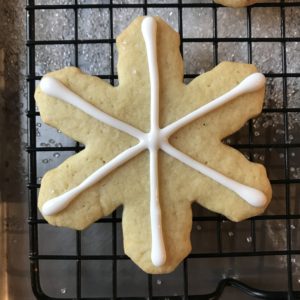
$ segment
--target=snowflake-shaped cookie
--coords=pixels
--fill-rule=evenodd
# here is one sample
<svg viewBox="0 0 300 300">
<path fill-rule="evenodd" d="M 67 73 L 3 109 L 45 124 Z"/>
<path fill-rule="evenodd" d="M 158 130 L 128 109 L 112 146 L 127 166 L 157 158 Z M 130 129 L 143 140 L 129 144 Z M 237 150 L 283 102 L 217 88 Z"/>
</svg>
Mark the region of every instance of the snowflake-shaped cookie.
<svg viewBox="0 0 300 300">
<path fill-rule="evenodd" d="M 248 6 L 258 3 L 270 2 L 273 0 L 213 0 L 217 3 L 222 4 L 222 5 L 236 8 Z"/>
<path fill-rule="evenodd" d="M 247 119 L 261 112 L 265 79 L 250 65 L 223 63 L 210 72 L 193 80 L 188 86 L 182 83 L 182 60 L 178 50 L 179 42 L 178 35 L 159 18 L 139 17 L 117 39 L 119 54 L 118 72 L 120 84 L 114 88 L 100 79 L 83 74 L 77 68 L 69 68 L 49 74 L 43 78 L 36 94 L 42 118 L 45 122 L 60 129 L 66 134 L 86 145 L 83 151 L 71 157 L 57 168 L 47 173 L 43 178 L 39 199 L 39 207 L 47 220 L 52 224 L 80 229 L 84 228 L 102 216 L 110 214 L 114 209 L 123 204 L 123 227 L 125 252 L 145 271 L 153 273 L 171 272 L 190 251 L 191 204 L 194 200 L 214 211 L 222 213 L 232 220 L 240 220 L 263 212 L 271 197 L 271 189 L 263 167 L 249 162 L 237 151 L 222 144 L 221 139 L 239 129 Z"/>
</svg>

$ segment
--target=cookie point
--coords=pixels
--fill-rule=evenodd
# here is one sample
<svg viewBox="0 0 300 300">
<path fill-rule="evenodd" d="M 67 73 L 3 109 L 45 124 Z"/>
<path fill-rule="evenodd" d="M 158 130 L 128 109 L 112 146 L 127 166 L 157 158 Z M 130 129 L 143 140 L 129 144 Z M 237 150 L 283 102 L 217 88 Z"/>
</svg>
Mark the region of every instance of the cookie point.
<svg viewBox="0 0 300 300">
<path fill-rule="evenodd" d="M 155 30 L 157 25 L 156 22 L 155 18 L 150 16 L 147 16 L 143 19 L 142 24 L 142 32 L 144 33 L 149 30 Z"/>
<path fill-rule="evenodd" d="M 255 92 L 263 88 L 264 88 L 266 80 L 265 76 L 263 74 L 259 73 L 253 73 L 244 79 L 239 85 L 240 88 L 243 89 L 244 92 L 247 93 Z"/>
<path fill-rule="evenodd" d="M 58 88 L 62 88 L 64 87 L 59 81 L 52 77 L 48 76 L 44 76 L 41 81 L 40 84 L 41 91 L 48 95 L 56 97 Z"/>
<path fill-rule="evenodd" d="M 67 207 L 70 201 L 68 200 L 70 199 L 65 200 L 64 194 L 61 196 L 59 196 L 50 200 L 43 204 L 41 211 L 44 216 L 49 216 L 54 215 L 58 213 Z"/>
<path fill-rule="evenodd" d="M 52 79 L 51 81 L 52 78 L 48 76 L 46 76 L 42 78 L 40 83 L 40 87 L 41 89 L 44 93 L 48 93 L 51 83 Z"/>
<path fill-rule="evenodd" d="M 255 207 L 261 207 L 265 206 L 266 202 L 267 202 L 267 198 L 265 194 L 259 190 L 255 189 L 251 187 L 246 187 L 244 186 L 240 191 L 238 194 L 241 197 L 247 202 L 251 205 Z"/>
<path fill-rule="evenodd" d="M 41 209 L 42 215 L 46 216 L 50 216 L 56 213 L 56 211 L 53 206 L 51 202 L 52 201 L 49 201 L 45 203 L 44 204 Z"/>
<path fill-rule="evenodd" d="M 154 17 L 150 16 L 145 16 L 143 20 L 143 23 L 147 23 L 152 24 L 156 23 L 156 21 Z"/>
<path fill-rule="evenodd" d="M 163 266 L 165 264 L 166 260 L 166 256 L 164 255 L 153 255 L 152 253 L 151 258 L 152 262 L 154 266 L 159 267 Z"/>
</svg>

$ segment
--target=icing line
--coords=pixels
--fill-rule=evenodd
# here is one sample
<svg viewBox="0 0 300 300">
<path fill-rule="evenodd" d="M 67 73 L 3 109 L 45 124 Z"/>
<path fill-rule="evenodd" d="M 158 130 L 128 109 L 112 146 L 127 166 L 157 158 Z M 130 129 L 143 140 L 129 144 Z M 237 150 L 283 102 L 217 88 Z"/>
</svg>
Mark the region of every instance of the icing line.
<svg viewBox="0 0 300 300">
<path fill-rule="evenodd" d="M 151 17 L 146 17 L 142 23 L 142 32 L 146 47 L 147 56 L 150 81 L 150 104 L 151 128 L 148 137 L 148 147 L 150 154 L 150 214 L 152 243 L 151 256 L 151 260 L 155 266 L 160 266 L 164 264 L 166 260 L 166 254 L 163 236 L 162 221 L 162 217 L 159 199 L 159 188 L 158 165 L 158 153 L 160 146 L 159 109 L 159 76 L 157 54 L 156 37 L 157 25 L 155 19 Z"/>
<path fill-rule="evenodd" d="M 89 176 L 81 183 L 76 187 L 68 191 L 63 194 L 48 201 L 43 205 L 42 210 L 43 214 L 47 215 L 51 215 L 55 214 L 59 212 L 68 206 L 72 200 L 85 190 L 91 187 L 113 171 L 115 169 L 124 164 L 129 160 L 137 155 L 145 149 L 144 143 L 140 143 L 124 151 L 107 163 L 97 170 L 91 175 Z"/>
<path fill-rule="evenodd" d="M 171 136 L 175 132 L 186 125 L 216 109 L 234 99 L 242 95 L 243 94 L 252 92 L 257 91 L 264 87 L 265 83 L 265 78 L 263 74 L 259 73 L 253 73 L 247 77 L 238 85 L 223 95 L 212 101 L 202 106 L 178 120 L 169 125 L 162 129 L 163 134 L 167 138 Z"/>
<path fill-rule="evenodd" d="M 237 194 L 251 205 L 257 207 L 261 206 L 265 201 L 266 197 L 262 192 L 258 190 L 242 184 L 238 182 L 227 177 L 211 168 L 207 167 L 206 165 L 202 164 L 185 154 L 178 150 L 168 143 L 162 145 L 162 150 L 168 154 L 197 171 L 210 178 L 229 189 Z"/>
<path fill-rule="evenodd" d="M 169 144 L 168 139 L 170 135 L 191 122 L 243 94 L 257 91 L 263 87 L 265 83 L 265 79 L 263 75 L 259 73 L 255 73 L 244 79 L 241 83 L 231 90 L 218 98 L 213 100 L 162 129 L 159 128 L 159 78 L 157 61 L 156 42 L 156 22 L 154 18 L 150 17 L 146 17 L 142 23 L 142 31 L 144 38 L 146 47 L 150 78 L 151 96 L 150 112 L 151 114 L 151 129 L 149 133 L 145 133 L 128 124 L 110 116 L 84 100 L 70 90 L 57 80 L 47 76 L 42 79 L 40 86 L 42 91 L 50 96 L 55 97 L 72 105 L 98 120 L 112 127 L 120 130 L 138 139 L 140 143 L 124 151 L 86 178 L 80 185 L 57 197 L 49 200 L 42 207 L 42 213 L 45 215 L 51 215 L 59 212 L 68 206 L 73 199 L 85 190 L 122 165 L 143 151 L 148 149 L 150 153 L 150 211 L 152 242 L 151 257 L 153 264 L 157 266 L 163 265 L 166 259 L 161 220 L 161 211 L 159 201 L 158 168 L 158 150 L 161 149 L 169 155 L 173 157 L 197 171 L 205 175 L 234 192 L 251 205 L 257 207 L 263 206 L 267 200 L 265 195 L 260 191 L 229 178 L 215 170 L 194 160 Z"/>
<path fill-rule="evenodd" d="M 136 128 L 107 114 L 103 112 L 93 105 L 86 101 L 70 90 L 59 81 L 49 76 L 46 76 L 42 78 L 40 85 L 41 90 L 48 95 L 62 100 L 67 103 L 72 105 L 81 110 L 90 116 L 110 126 L 128 134 L 140 140 L 142 139 L 145 134 L 143 132 Z"/>
</svg>

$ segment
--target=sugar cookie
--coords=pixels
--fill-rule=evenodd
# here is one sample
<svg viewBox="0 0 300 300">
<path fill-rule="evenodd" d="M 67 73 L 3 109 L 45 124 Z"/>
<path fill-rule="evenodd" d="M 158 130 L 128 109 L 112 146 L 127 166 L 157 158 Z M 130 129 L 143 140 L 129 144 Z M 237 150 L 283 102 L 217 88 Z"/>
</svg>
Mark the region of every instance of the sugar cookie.
<svg viewBox="0 0 300 300">
<path fill-rule="evenodd" d="M 179 35 L 159 18 L 139 17 L 117 38 L 119 57 L 118 67 L 119 85 L 114 88 L 99 78 L 84 74 L 79 69 L 72 67 L 50 73 L 43 77 L 35 95 L 43 121 L 85 145 L 85 149 L 69 158 L 58 167 L 46 173 L 42 180 L 38 204 L 39 208 L 49 223 L 55 225 L 83 229 L 102 217 L 110 214 L 119 206 L 124 205 L 122 223 L 125 253 L 147 273 L 167 273 L 172 271 L 191 251 L 190 234 L 192 223 L 191 203 L 195 202 L 234 221 L 239 221 L 262 213 L 270 201 L 271 189 L 264 166 L 250 162 L 238 151 L 223 144 L 221 140 L 240 129 L 247 120 L 261 113 L 264 95 L 265 78 L 253 65 L 223 62 L 209 72 L 197 77 L 187 85 L 183 83 L 183 63 L 179 49 Z"/>
</svg>

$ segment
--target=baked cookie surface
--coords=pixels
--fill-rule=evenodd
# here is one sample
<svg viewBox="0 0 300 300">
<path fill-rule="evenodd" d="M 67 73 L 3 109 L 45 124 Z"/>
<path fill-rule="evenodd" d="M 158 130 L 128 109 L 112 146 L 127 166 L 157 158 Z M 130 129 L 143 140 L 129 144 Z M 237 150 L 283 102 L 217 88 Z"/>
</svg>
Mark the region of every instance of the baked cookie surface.
<svg viewBox="0 0 300 300">
<path fill-rule="evenodd" d="M 251 5 L 258 3 L 271 2 L 271 0 L 267 1 L 269 0 L 213 0 L 217 3 L 222 4 L 222 5 L 236 8 L 243 7 Z"/>
<path fill-rule="evenodd" d="M 84 74 L 79 69 L 71 67 L 47 74 L 38 88 L 35 95 L 43 121 L 85 145 L 84 150 L 68 159 L 58 167 L 46 173 L 42 180 L 38 203 L 39 208 L 50 224 L 78 229 L 84 229 L 99 218 L 109 215 L 119 206 L 124 206 L 122 223 L 125 253 L 147 273 L 170 273 L 191 251 L 190 234 L 192 223 L 191 203 L 196 202 L 211 210 L 222 214 L 236 222 L 262 213 L 271 199 L 271 188 L 263 166 L 250 162 L 238 151 L 223 144 L 221 140 L 240 129 L 247 120 L 261 112 L 264 95 L 264 86 L 255 79 L 262 80 L 253 65 L 223 62 L 212 70 L 196 78 L 186 86 L 183 82 L 183 64 L 179 49 L 179 35 L 160 19 L 139 17 L 117 38 L 119 86 L 113 87 L 101 79 Z M 167 141 L 144 136 L 145 147 L 139 152 L 95 182 L 69 198 L 68 204 L 49 213 L 47 205 L 65 195 L 75 190 L 99 171 L 104 170 L 117 157 L 128 150 L 133 151 L 141 144 L 138 134 L 151 132 L 153 128 L 167 128 L 200 108 L 207 108 L 206 112 L 171 133 L 167 139 L 169 147 L 156 149 L 157 159 L 153 160 L 150 149 L 155 143 L 161 145 Z M 121 122 L 121 130 L 108 125 L 108 121 L 95 119 L 101 112 Z M 240 194 L 236 190 L 225 187 L 228 182 L 243 186 Z M 148 57 L 156 58 L 158 78 L 154 76 L 155 68 Z M 265 196 L 263 201 L 256 206 L 255 199 L 257 194 Z M 144 20 L 150 24 L 145 33 L 141 30 Z M 227 98 L 228 102 L 213 108 L 209 107 Z M 125 131 L 127 125 L 137 130 L 129 134 Z M 244 84 L 245 80 L 251 81 L 254 72 L 254 84 Z M 159 263 L 152 256 L 156 248 Z M 209 171 L 215 172 L 219 175 L 217 182 L 214 173 L 211 177 Z M 157 160 L 156 176 L 153 166 Z M 75 102 L 71 103 L 65 100 L 72 98 Z M 184 163 L 182 158 L 191 159 Z M 253 199 L 246 198 L 253 193 Z M 240 197 L 245 190 L 247 195 Z M 192 166 L 188 164 L 192 159 Z"/>
</svg>

